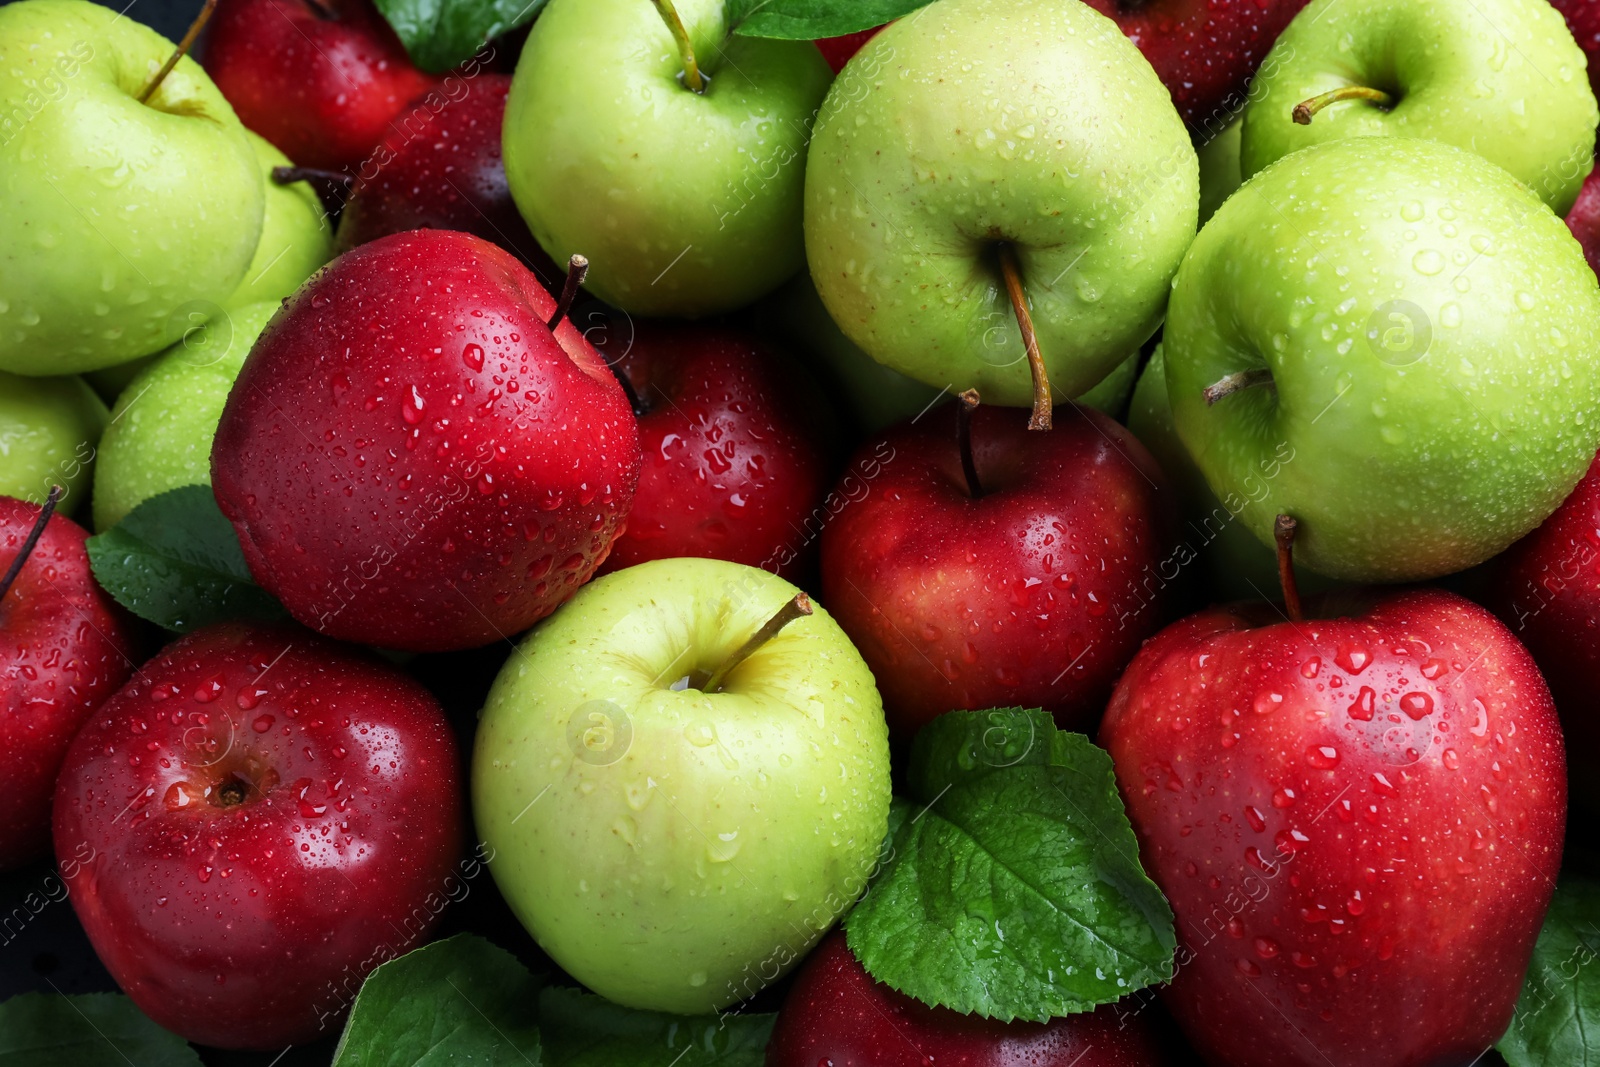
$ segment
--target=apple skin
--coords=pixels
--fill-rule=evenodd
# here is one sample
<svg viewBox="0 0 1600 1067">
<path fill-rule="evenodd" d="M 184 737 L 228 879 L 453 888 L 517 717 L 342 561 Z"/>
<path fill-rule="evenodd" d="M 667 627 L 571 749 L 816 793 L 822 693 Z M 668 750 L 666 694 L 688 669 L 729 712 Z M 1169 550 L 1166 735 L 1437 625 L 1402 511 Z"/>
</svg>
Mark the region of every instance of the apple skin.
<svg viewBox="0 0 1600 1067">
<path fill-rule="evenodd" d="M 815 44 L 834 73 L 839 73 L 853 56 L 884 27 L 880 26 L 834 37 L 816 40 Z"/>
<path fill-rule="evenodd" d="M 266 195 L 261 237 L 243 281 L 225 303 L 231 309 L 263 301 L 278 302 L 292 294 L 307 278 L 331 259 L 334 253 L 333 228 L 315 190 L 305 181 L 281 184 L 270 179 L 273 168 L 291 165 L 288 157 L 255 132 L 245 130 L 264 177 Z"/>
<path fill-rule="evenodd" d="M 1441 141 L 1480 154 L 1526 183 L 1558 216 L 1569 210 L 1593 164 L 1596 125 L 1600 118 L 1594 94 L 1583 74 L 1586 59 L 1548 0 L 1408 0 L 1400 5 L 1383 0 L 1317 0 L 1285 31 L 1252 86 L 1242 134 L 1241 165 L 1246 179 L 1297 149 L 1350 137 L 1416 137 Z M 1297 103 L 1351 84 L 1380 89 L 1397 97 L 1391 110 L 1360 99 L 1330 104 L 1304 126 L 1291 118 Z"/>
<path fill-rule="evenodd" d="M 181 486 L 210 483 L 212 442 L 228 395 L 250 349 L 279 306 L 275 300 L 238 307 L 213 320 L 161 354 L 134 378 L 113 408 L 112 421 L 100 443 L 95 469 L 93 511 L 95 528 L 102 532 L 119 522 L 143 500 Z"/>
<path fill-rule="evenodd" d="M 1048 1024 L 1021 1022 L 1006 1023 L 925 1005 L 873 979 L 850 952 L 843 932 L 834 932 L 817 947 L 800 970 L 780 1012 L 767 1051 L 765 1067 L 925 1067 L 932 1062 L 942 1067 L 1161 1067 L 1172 1062 L 1142 1019 L 1125 1019 L 1114 1005 L 1102 1006 L 1093 1012 L 1054 1019 Z"/>
<path fill-rule="evenodd" d="M 1164 337 L 1167 387 L 1178 433 L 1217 496 L 1243 498 L 1242 518 L 1263 544 L 1271 544 L 1274 518 L 1284 512 L 1300 521 L 1295 555 L 1320 574 L 1346 581 L 1416 581 L 1457 572 L 1492 557 L 1548 517 L 1582 476 L 1600 443 L 1600 290 L 1571 233 L 1520 182 L 1480 158 L 1434 141 L 1368 137 L 1335 141 L 1296 153 L 1254 178 L 1225 203 L 1193 244 L 1174 287 Z M 1203 390 L 1231 373 L 1269 369 L 1275 384 L 1240 390 L 1208 407 Z"/>
<path fill-rule="evenodd" d="M 534 24 L 519 60 L 506 110 L 503 159 L 512 194 L 532 233 L 558 264 L 581 252 L 591 263 L 585 286 L 595 295 L 630 314 L 697 318 L 742 308 L 783 283 L 803 265 L 801 211 L 807 137 L 830 80 L 828 65 L 810 42 L 770 40 L 727 34 L 722 0 L 681 0 L 675 5 L 692 42 L 698 65 L 712 77 L 705 94 L 695 94 L 678 81 L 683 64 L 670 33 L 645 0 L 553 0 Z"/>
<path fill-rule="evenodd" d="M 962 473 L 954 404 L 863 444 L 834 495 L 841 505 L 821 534 L 822 595 L 877 677 L 893 732 L 905 738 L 948 710 L 1014 706 L 1046 708 L 1069 730 L 1093 725 L 1117 676 L 1161 621 L 1169 583 L 1156 577 L 1171 545 L 1174 509 L 1159 468 L 1133 435 L 1091 409 L 1057 409 L 1055 428 L 1045 435 L 1028 430 L 1026 412 L 982 405 L 974 414 L 971 429 L 973 457 L 985 495 L 973 501 Z"/>
<path fill-rule="evenodd" d="M 85 548 L 86 531 L 58 512 L 52 515 L 37 545 L 0 605 L 0 871 L 18 868 L 46 853 L 50 846 L 51 802 L 58 772 L 72 739 L 86 718 L 121 686 L 135 669 L 139 648 L 137 623 L 94 582 Z M 41 506 L 0 495 L 0 574 L 9 568 L 36 521 Z"/>
<path fill-rule="evenodd" d="M 75 376 L 32 378 L 0 372 L 0 494 L 42 504 L 52 485 L 60 484 L 64 491 L 57 509 L 63 514 L 71 514 L 83 499 L 94 468 L 96 448 L 110 416 L 105 405 L 84 380 Z"/>
<path fill-rule="evenodd" d="M 398 670 L 297 628 L 227 623 L 201 629 L 169 645 L 90 719 L 69 749 L 56 790 L 53 838 L 59 855 L 92 855 L 65 881 L 83 928 L 115 981 L 153 1021 L 191 1041 L 226 1048 L 278 1049 L 331 1033 L 367 971 L 421 943 L 442 907 L 446 883 L 461 853 L 464 816 L 456 746 L 443 712 L 426 690 Z"/>
<path fill-rule="evenodd" d="M 1470 1063 L 1501 1036 L 1509 1022 L 1560 865 L 1567 793 L 1562 741 L 1549 693 L 1528 653 L 1490 613 L 1450 593 L 1422 590 L 1387 595 L 1355 616 L 1287 623 L 1272 605 L 1213 608 L 1171 626 L 1146 644 L 1119 683 L 1099 732 L 1140 843 L 1142 863 L 1175 910 L 1180 943 L 1176 976 L 1163 998 L 1206 1062 L 1234 1067 L 1325 1067 L 1329 1063 L 1385 1067 Z"/>
<path fill-rule="evenodd" d="M 1553 6 L 1562 13 L 1571 32 L 1588 60 L 1588 72 L 1592 89 L 1600 96 L 1600 8 L 1587 0 L 1550 0 Z"/>
<path fill-rule="evenodd" d="M 766 571 L 717 560 L 658 560 L 598 578 L 525 638 L 496 680 L 480 719 L 471 778 L 477 831 L 495 852 L 489 867 L 511 908 L 544 950 L 567 972 L 599 994 L 626 1006 L 680 1013 L 705 1013 L 752 996 L 800 958 L 866 886 L 886 830 L 890 791 L 887 734 L 873 677 L 838 625 L 820 608 L 783 628 L 732 671 L 718 694 L 668 688 L 685 675 L 713 671 L 797 592 L 792 585 Z"/>
<path fill-rule="evenodd" d="M 223 96 L 197 64 L 185 56 L 159 86 L 148 105 L 137 100 L 152 72 L 172 54 L 174 44 L 135 21 L 88 0 L 29 0 L 0 7 L 0 127 L 0 286 L 0 370 L 29 375 L 56 375 L 94 370 L 158 351 L 179 338 L 187 326 L 186 308 L 223 303 L 243 278 L 261 233 L 264 184 L 244 132 Z"/>
<path fill-rule="evenodd" d="M 1114 23 L 1084 5 L 1040 0 L 946 0 L 890 25 L 870 41 L 836 80 L 818 118 L 807 161 L 805 224 L 807 258 L 821 299 L 844 334 L 880 363 L 938 389 L 978 388 L 986 403 L 1026 406 L 1033 401 L 1029 367 L 996 259 L 998 244 L 1014 245 L 1051 387 L 1058 398 L 1088 391 L 1153 334 L 1162 318 L 1172 278 L 1195 230 L 1199 198 L 1196 153 L 1163 85 Z M 1000 108 L 999 102 L 1043 97 L 1053 106 Z"/>
<path fill-rule="evenodd" d="M 1242 184 L 1240 153 L 1243 120 L 1241 115 L 1234 115 L 1221 130 L 1197 146 L 1200 188 L 1199 222 L 1202 228 L 1223 204 Z"/>
<path fill-rule="evenodd" d="M 334 637 L 402 650 L 437 651 L 480 646 L 522 631 L 564 601 L 603 561 L 631 506 L 642 460 L 634 416 L 618 382 L 568 318 L 552 334 L 545 327 L 556 302 L 510 253 L 468 234 L 421 229 L 380 239 L 345 254 L 298 291 L 268 325 L 246 359 L 221 417 L 212 451 L 212 482 L 219 505 L 237 529 L 251 573 L 299 621 Z"/>
<path fill-rule="evenodd" d="M 204 66 L 245 124 L 302 166 L 354 173 L 408 104 L 437 84 L 437 78 L 415 68 L 392 29 L 369 0 L 322 0 L 321 5 L 335 14 L 327 19 L 308 0 L 222 0 L 209 28 Z"/>
<path fill-rule="evenodd" d="M 1571 210 L 1566 217 L 1567 225 L 1582 247 L 1587 261 L 1592 269 L 1600 277 L 1600 172 L 1591 172 Z"/>
</svg>

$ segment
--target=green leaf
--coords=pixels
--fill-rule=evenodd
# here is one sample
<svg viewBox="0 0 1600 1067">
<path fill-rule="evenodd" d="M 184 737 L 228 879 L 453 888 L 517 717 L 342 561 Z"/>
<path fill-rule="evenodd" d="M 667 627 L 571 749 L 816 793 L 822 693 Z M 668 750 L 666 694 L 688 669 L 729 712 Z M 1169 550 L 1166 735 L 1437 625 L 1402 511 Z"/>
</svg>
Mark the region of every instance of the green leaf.
<svg viewBox="0 0 1600 1067">
<path fill-rule="evenodd" d="M 14 997 L 0 1004 L 0 1067 L 124 1067 L 131 1062 L 139 1067 L 202 1067 L 200 1057 L 185 1041 L 149 1020 L 125 995 L 108 993 L 80 995 L 30 993 Z"/>
<path fill-rule="evenodd" d="M 762 1067 L 775 1016 L 770 1014 L 682 1017 L 632 1010 L 575 990 L 549 986 L 540 995 L 540 1014 L 548 1067 Z"/>
<path fill-rule="evenodd" d="M 1511 1025 L 1496 1047 L 1511 1067 L 1543 1067 L 1560 1063 L 1563 1067 L 1597 1067 L 1600 1063 L 1600 952 L 1600 884 L 1584 880 L 1562 880 L 1539 936 Z"/>
<path fill-rule="evenodd" d="M 907 782 L 920 807 L 899 829 L 891 859 L 846 921 L 848 944 L 869 974 L 924 1003 L 1008 1021 L 1018 1018 L 1038 1021 L 1094 1008 L 1171 977 L 1175 940 L 1172 911 L 1138 863 L 1136 840 L 1116 791 L 1110 757 L 1081 734 L 1058 732 L 1049 714 L 1038 710 L 1003 709 L 945 714 L 923 729 L 913 745 Z"/>
<path fill-rule="evenodd" d="M 377 7 L 395 31 L 413 62 L 422 69 L 431 73 L 445 72 L 471 59 L 488 41 L 533 20 L 548 0 L 376 0 Z M 478 71 L 470 68 L 462 73 L 468 78 Z"/>
<path fill-rule="evenodd" d="M 252 581 L 234 529 L 220 511 L 209 486 L 197 485 L 174 489 L 144 501 L 112 528 L 87 540 L 87 548 L 94 576 L 112 597 L 137 616 L 179 633 L 225 619 L 277 620 L 286 617 L 280 604 Z"/>
<path fill-rule="evenodd" d="M 727 25 L 739 35 L 794 40 L 813 40 L 844 35 L 880 26 L 904 16 L 926 5 L 931 0 L 727 0 L 725 9 Z"/>
<path fill-rule="evenodd" d="M 540 982 L 513 956 L 476 935 L 462 934 L 420 948 L 379 966 L 362 984 L 334 1057 L 333 1067 L 448 1067 L 453 1064 L 481 1067 L 540 1067 L 541 1045 L 537 1019 Z"/>
</svg>

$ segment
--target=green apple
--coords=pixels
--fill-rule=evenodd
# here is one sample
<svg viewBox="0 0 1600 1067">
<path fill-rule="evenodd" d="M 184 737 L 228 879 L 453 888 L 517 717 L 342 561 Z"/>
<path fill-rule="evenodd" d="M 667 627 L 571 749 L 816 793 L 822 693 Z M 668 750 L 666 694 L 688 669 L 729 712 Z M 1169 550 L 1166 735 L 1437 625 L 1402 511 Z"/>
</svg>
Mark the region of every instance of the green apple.
<svg viewBox="0 0 1600 1067">
<path fill-rule="evenodd" d="M 819 295 L 846 336 L 880 363 L 937 388 L 977 388 L 985 402 L 1025 406 L 1033 402 L 1033 382 L 1000 264 L 1014 254 L 1054 398 L 1074 397 L 1091 388 L 1145 341 L 1161 322 L 1172 277 L 1195 232 L 1199 197 L 1196 154 L 1169 95 L 1143 56 L 1111 21 L 1084 4 L 1045 0 L 939 0 L 876 35 L 838 76 L 823 106 L 807 162 L 805 224 L 807 256 Z"/>
<path fill-rule="evenodd" d="M 1243 184 L 1240 155 L 1243 121 L 1241 113 L 1236 115 L 1213 136 L 1209 136 L 1198 148 L 1200 196 L 1199 220 L 1202 227 L 1218 209 Z"/>
<path fill-rule="evenodd" d="M 53 484 L 65 489 L 59 507 L 65 513 L 75 508 L 88 485 L 96 450 L 109 416 L 105 405 L 80 377 L 29 378 L 0 371 L 0 495 L 42 503 Z"/>
<path fill-rule="evenodd" d="M 175 46 L 134 20 L 88 0 L 23 0 L 0 8 L 0 249 L 0 369 L 31 375 L 58 375 L 106 367 L 160 350 L 183 336 L 196 309 L 206 313 L 226 300 L 243 278 L 261 232 L 264 192 L 261 173 L 242 126 L 209 77 L 187 56 L 167 75 L 146 104 L 137 99 Z"/>
<path fill-rule="evenodd" d="M 679 0 L 675 7 L 686 29 L 695 68 L 710 77 L 700 93 L 686 87 L 686 58 L 649 0 L 553 0 L 534 24 L 520 58 L 507 102 L 502 151 L 510 190 L 533 235 L 559 263 L 580 252 L 591 262 L 586 284 L 596 295 L 631 314 L 697 317 L 738 309 L 772 290 L 801 268 L 803 163 L 813 117 L 831 81 L 829 68 L 813 44 L 729 35 L 723 0 Z"/>
<path fill-rule="evenodd" d="M 307 278 L 332 258 L 334 233 L 317 193 L 306 181 L 278 185 L 270 176 L 275 167 L 292 165 L 287 156 L 260 136 L 249 130 L 245 131 L 265 182 L 265 205 L 260 240 L 242 281 L 225 302 L 225 307 L 234 308 L 263 301 L 279 302 L 296 291 Z"/>
<path fill-rule="evenodd" d="M 1588 468 L 1600 442 L 1600 289 L 1569 229 L 1524 184 L 1477 156 L 1437 142 L 1405 138 L 1351 138 L 1296 152 L 1254 177 L 1226 202 L 1192 245 L 1174 286 L 1164 338 L 1167 386 L 1178 434 L 1219 497 L 1243 497 L 1242 519 L 1264 544 L 1271 544 L 1274 517 L 1283 512 L 1300 520 L 1296 556 L 1328 577 L 1354 581 L 1419 581 L 1465 569 L 1498 553 L 1552 513 Z"/>
<path fill-rule="evenodd" d="M 630 1007 L 682 1013 L 708 1012 L 748 997 L 788 969 L 857 898 L 875 864 L 886 829 L 890 794 L 887 730 L 873 676 L 839 627 L 822 609 L 788 624 L 729 673 L 714 693 L 699 688 L 798 591 L 768 571 L 710 559 L 669 559 L 642 564 L 593 580 L 523 640 L 494 683 L 478 727 L 470 782 L 478 831 L 493 851 L 490 867 L 506 901 L 540 945 L 566 971 L 599 994 Z"/>
<path fill-rule="evenodd" d="M 1593 164 L 1598 109 L 1586 72 L 1586 60 L 1560 13 L 1545 0 L 1315 0 L 1293 20 L 1264 61 L 1251 90 L 1242 135 L 1242 172 L 1247 178 L 1288 153 L 1315 144 L 1351 137 L 1412 137 L 1441 141 L 1477 153 L 1523 180 L 1557 214 L 1567 213 Z"/>
<path fill-rule="evenodd" d="M 279 307 L 277 299 L 235 307 L 206 322 L 163 353 L 137 375 L 120 396 L 112 412 L 112 423 L 101 441 L 94 481 L 93 506 L 94 526 L 102 531 L 116 524 L 140 502 L 165 491 L 187 485 L 210 484 L 210 454 L 212 441 L 231 387 L 256 338 Z"/>
</svg>

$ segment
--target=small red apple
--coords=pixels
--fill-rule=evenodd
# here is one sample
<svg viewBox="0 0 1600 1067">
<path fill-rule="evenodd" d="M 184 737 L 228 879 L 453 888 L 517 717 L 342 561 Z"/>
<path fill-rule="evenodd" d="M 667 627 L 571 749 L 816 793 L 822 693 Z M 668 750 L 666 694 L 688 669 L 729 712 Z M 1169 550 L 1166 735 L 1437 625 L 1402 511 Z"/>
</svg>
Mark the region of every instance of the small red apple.
<svg viewBox="0 0 1600 1067">
<path fill-rule="evenodd" d="M 1600 168 L 1592 171 L 1582 186 L 1578 197 L 1566 217 L 1568 227 L 1578 241 L 1592 270 L 1600 277 Z M 1600 64 L 1600 60 L 1595 60 L 1591 63 Z"/>
<path fill-rule="evenodd" d="M 1213 608 L 1169 627 L 1147 643 L 1121 679 L 1100 730 L 1149 871 L 1176 913 L 1179 937 L 1176 975 L 1164 999 L 1206 1061 L 1231 1067 L 1412 1067 L 1475 1062 L 1509 1024 L 1560 866 L 1566 801 L 1562 740 L 1548 691 L 1527 652 L 1492 614 L 1451 593 L 1418 590 L 1387 594 L 1356 616 L 1288 622 L 1269 604 Z"/>
<path fill-rule="evenodd" d="M 156 1022 L 192 1041 L 221 1047 L 275 1049 L 332 1032 L 367 972 L 419 943 L 441 910 L 462 843 L 463 805 L 455 742 L 440 707 L 420 685 L 393 668 L 296 628 L 223 624 L 192 633 L 169 646 L 91 718 L 68 751 L 56 792 L 54 838 L 59 855 L 91 855 L 67 879 L 74 907 L 101 960 L 125 992 Z"/>
<path fill-rule="evenodd" d="M 513 255 L 474 236 L 444 230 L 421 230 L 382 238 L 348 252 L 301 287 L 258 338 L 229 396 L 212 449 L 212 480 L 218 503 L 237 529 L 251 573 L 297 620 L 331 636 L 390 648 L 437 651 L 479 646 L 519 633 L 563 603 L 602 563 L 631 506 L 640 467 L 638 432 L 626 395 L 603 361 L 567 318 L 549 330 L 557 303 Z"/>
<path fill-rule="evenodd" d="M 1158 574 L 1170 539 L 1172 510 L 1156 462 L 1125 429 L 1093 409 L 1058 408 L 1055 428 L 1047 433 L 1029 431 L 1027 411 L 985 405 L 973 412 L 969 433 L 974 478 L 965 474 L 957 405 L 948 405 L 865 444 L 831 497 L 840 507 L 820 536 L 824 602 L 860 650 L 878 681 L 892 730 L 905 737 L 944 711 L 1016 705 L 1051 709 L 1067 729 L 1093 725 L 1116 678 L 1145 638 L 1158 627 L 1170 577 Z"/>
</svg>

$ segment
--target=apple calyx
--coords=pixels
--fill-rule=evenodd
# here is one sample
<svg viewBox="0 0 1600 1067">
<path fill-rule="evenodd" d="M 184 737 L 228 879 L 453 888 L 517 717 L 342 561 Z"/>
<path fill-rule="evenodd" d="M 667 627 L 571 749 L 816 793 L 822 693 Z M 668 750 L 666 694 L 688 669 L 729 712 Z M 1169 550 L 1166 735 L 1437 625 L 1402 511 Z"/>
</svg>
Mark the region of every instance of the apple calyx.
<svg viewBox="0 0 1600 1067">
<path fill-rule="evenodd" d="M 695 686 L 707 693 L 719 692 L 726 677 L 741 663 L 791 622 L 799 618 L 813 614 L 813 606 L 807 594 L 800 592 L 787 602 L 743 644 L 725 659 L 721 665 L 707 677 L 703 684 Z"/>
<path fill-rule="evenodd" d="M 1202 394 L 1207 405 L 1212 406 L 1228 396 L 1245 389 L 1266 385 L 1275 385 L 1271 370 L 1267 368 L 1255 368 L 1227 375 L 1205 388 Z"/>
<path fill-rule="evenodd" d="M 192 22 L 172 54 L 151 80 L 138 98 L 139 103 L 146 104 L 165 78 L 189 50 L 216 8 L 217 0 L 205 0 L 201 10 Z"/>
<path fill-rule="evenodd" d="M 958 446 L 969 496 L 974 499 L 980 498 L 983 493 L 972 452 L 970 427 L 972 414 L 980 404 L 979 392 L 975 389 L 969 389 L 958 395 L 957 426 Z"/>
<path fill-rule="evenodd" d="M 1045 365 L 1041 355 L 1033 326 L 1014 246 L 1009 242 L 1001 241 L 996 247 L 999 264 L 1009 298 L 1012 304 L 1024 345 L 1033 381 L 1033 397 L 1032 414 L 1027 427 L 1031 430 L 1047 431 L 1052 428 L 1053 418 L 1051 394 Z"/>
<path fill-rule="evenodd" d="M 1292 550 L 1298 527 L 1298 521 L 1288 514 L 1279 514 L 1274 521 L 1274 539 L 1276 544 L 1279 576 L 1285 603 L 1286 612 L 1291 622 L 1297 624 L 1304 621 L 1303 609 L 1293 567 Z"/>
<path fill-rule="evenodd" d="M 699 69 L 687 31 L 671 0 L 651 0 L 675 41 L 683 62 L 682 81 L 686 88 L 698 94 L 704 94 L 709 81 Z"/>
<path fill-rule="evenodd" d="M 570 311 L 578 290 L 586 276 L 589 265 L 587 258 L 580 254 L 573 254 L 570 258 L 562 289 L 554 311 L 547 323 L 547 328 L 553 332 Z"/>
<path fill-rule="evenodd" d="M 53 485 L 26 539 L 5 573 L 0 579 L 0 601 L 2 601 L 13 585 L 44 532 L 60 498 L 64 491 L 60 485 Z"/>
<path fill-rule="evenodd" d="M 1363 86 L 1347 86 L 1318 95 L 1298 104 L 1293 108 L 1292 117 L 1294 122 L 1301 125 L 1309 125 L 1316 114 L 1329 105 L 1343 100 L 1358 99 L 1370 101 L 1385 111 L 1392 110 L 1396 103 L 1395 99 L 1389 94 L 1381 90 Z"/>
</svg>

